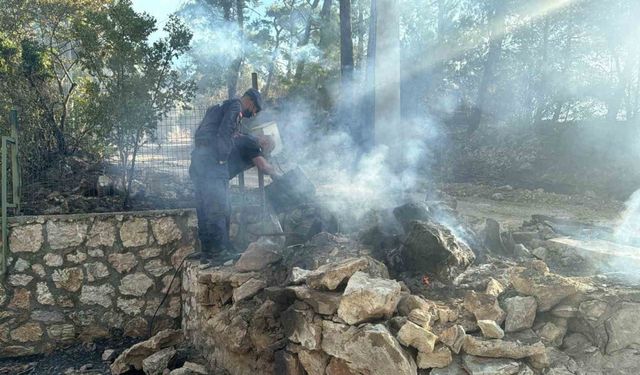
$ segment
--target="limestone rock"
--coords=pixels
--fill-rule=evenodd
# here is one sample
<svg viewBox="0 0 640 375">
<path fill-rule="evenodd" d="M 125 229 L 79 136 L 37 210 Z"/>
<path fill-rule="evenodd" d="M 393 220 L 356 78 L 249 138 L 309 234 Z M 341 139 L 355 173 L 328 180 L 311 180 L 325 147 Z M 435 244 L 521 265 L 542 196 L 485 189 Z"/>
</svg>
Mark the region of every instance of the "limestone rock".
<svg viewBox="0 0 640 375">
<path fill-rule="evenodd" d="M 31 264 L 31 269 L 40 279 L 44 279 L 47 275 L 47 274 L 43 265 L 39 264 L 33 264 L 32 266 Z"/>
<path fill-rule="evenodd" d="M 499 297 L 505 290 L 505 288 L 503 284 L 493 278 L 490 278 L 488 283 L 487 284 L 486 288 L 485 293 L 491 295 L 495 297 Z"/>
<path fill-rule="evenodd" d="M 435 368 L 444 368 L 450 365 L 453 360 L 451 351 L 446 347 L 442 346 L 429 353 L 419 352 L 417 358 L 417 364 L 418 368 L 424 369 Z"/>
<path fill-rule="evenodd" d="M 161 249 L 156 247 L 151 247 L 153 248 L 145 248 L 141 250 L 140 250 L 139 254 L 142 259 L 148 259 L 156 257 L 163 253 Z"/>
<path fill-rule="evenodd" d="M 542 341 L 546 345 L 557 347 L 561 346 L 563 342 L 563 339 L 567 331 L 567 321 L 562 322 L 559 318 L 555 323 L 553 322 L 548 322 L 543 325 L 536 332 Z"/>
<path fill-rule="evenodd" d="M 176 354 L 176 350 L 171 347 L 160 350 L 146 358 L 142 362 L 142 366 L 143 370 L 146 375 L 161 375 L 168 365 L 171 360 Z"/>
<path fill-rule="evenodd" d="M 372 325 L 367 324 L 357 328 L 353 327 L 349 328 L 342 325 L 323 321 L 323 332 L 322 349 L 328 354 L 343 360 L 347 363 L 349 368 L 355 374 L 365 372 L 371 375 L 406 374 L 417 375 L 417 369 L 414 359 L 401 346 L 389 331 L 381 324 Z"/>
<path fill-rule="evenodd" d="M 465 295 L 464 304 L 465 309 L 473 313 L 477 320 L 493 320 L 499 325 L 504 321 L 506 313 L 501 309 L 495 296 L 484 293 L 478 293 L 474 291 L 470 291 Z"/>
<path fill-rule="evenodd" d="M 415 309 L 410 312 L 408 316 L 408 320 L 416 324 L 421 327 L 429 329 L 431 326 L 431 315 L 421 309 Z"/>
<path fill-rule="evenodd" d="M 31 292 L 27 289 L 22 288 L 18 288 L 14 290 L 14 295 L 9 304 L 8 308 L 19 309 L 28 309 L 30 306 L 31 296 Z"/>
<path fill-rule="evenodd" d="M 295 293 L 296 298 L 303 301 L 311 306 L 316 313 L 324 315 L 334 315 L 338 309 L 342 295 L 339 293 L 324 291 L 320 291 L 303 286 L 296 286 L 287 288 Z"/>
<path fill-rule="evenodd" d="M 87 254 L 86 253 L 79 250 L 76 250 L 75 252 L 67 254 L 66 258 L 68 262 L 76 264 L 80 264 L 84 262 L 87 258 Z"/>
<path fill-rule="evenodd" d="M 544 261 L 547 255 L 547 249 L 544 247 L 536 247 L 532 252 L 532 253 L 535 257 Z"/>
<path fill-rule="evenodd" d="M 120 236 L 122 243 L 124 247 L 136 247 L 146 245 L 148 242 L 148 220 L 144 218 L 134 218 L 123 222 L 120 231 Z"/>
<path fill-rule="evenodd" d="M 429 375 L 469 375 L 469 373 L 463 369 L 462 365 L 455 360 L 448 366 L 440 369 L 436 368 L 432 369 Z"/>
<path fill-rule="evenodd" d="M 590 300 L 582 302 L 579 306 L 578 311 L 581 317 L 583 317 L 587 320 L 594 322 L 598 321 L 608 310 L 609 306 L 605 301 L 595 300 Z"/>
<path fill-rule="evenodd" d="M 46 253 L 43 258 L 44 260 L 46 265 L 50 267 L 59 267 L 63 265 L 64 260 L 62 256 L 58 254 L 54 253 Z"/>
<path fill-rule="evenodd" d="M 306 282 L 309 287 L 316 289 L 323 289 L 334 290 L 346 280 L 358 271 L 366 269 L 369 263 L 366 258 L 352 258 L 341 262 L 328 264 L 322 266 L 311 272 L 307 277 Z"/>
<path fill-rule="evenodd" d="M 164 263 L 164 261 L 160 259 L 154 259 L 145 264 L 144 268 L 147 272 L 156 277 L 159 277 L 171 270 L 172 268 Z"/>
<path fill-rule="evenodd" d="M 233 291 L 233 301 L 236 302 L 253 297 L 255 295 L 267 286 L 266 282 L 263 280 L 252 278 Z"/>
<path fill-rule="evenodd" d="M 279 374 L 290 375 L 305 375 L 305 372 L 296 354 L 288 352 L 284 350 L 281 350 L 275 353 L 275 373 Z"/>
<path fill-rule="evenodd" d="M 511 283 L 518 293 L 529 296 L 535 297 L 538 305 L 537 309 L 541 312 L 549 311 L 567 297 L 574 295 L 579 291 L 576 283 L 567 278 L 555 274 L 540 272 L 539 270 L 530 268 L 516 267 L 511 271 Z"/>
<path fill-rule="evenodd" d="M 298 352 L 298 358 L 303 367 L 308 375 L 325 375 L 325 370 L 328 364 L 329 360 L 329 356 L 325 353 L 320 350 L 315 351 L 311 351 L 303 349 Z"/>
<path fill-rule="evenodd" d="M 344 292 L 338 310 L 338 316 L 349 324 L 356 324 L 374 319 L 383 317 L 390 318 L 393 314 L 399 301 L 401 287 L 396 281 L 374 278 L 362 272 L 356 272 L 350 279 Z"/>
<path fill-rule="evenodd" d="M 40 224 L 31 224 L 27 225 L 12 227 L 9 236 L 9 248 L 12 253 L 31 252 L 29 253 L 38 252 L 41 248 L 44 240 L 43 231 L 43 226 Z"/>
<path fill-rule="evenodd" d="M 515 297 L 507 298 L 504 302 L 507 314 L 505 324 L 505 332 L 514 332 L 530 328 L 532 327 L 536 317 L 537 305 L 535 298 L 531 297 L 521 297 L 517 296 Z"/>
<path fill-rule="evenodd" d="M 77 222 L 55 221 L 51 220 L 47 222 L 46 227 L 48 242 L 51 249 L 55 250 L 79 246 L 84 242 L 87 232 L 87 224 L 82 222 Z"/>
<path fill-rule="evenodd" d="M 428 312 L 432 309 L 432 305 L 419 296 L 408 294 L 403 294 L 401 297 L 397 307 L 398 313 L 403 316 L 408 316 L 413 310 L 418 309 Z"/>
<path fill-rule="evenodd" d="M 189 245 L 187 246 L 183 246 L 179 248 L 172 254 L 171 259 L 171 263 L 176 270 L 179 266 L 187 256 L 195 252 L 195 250 L 193 246 Z"/>
<path fill-rule="evenodd" d="M 107 284 L 99 286 L 83 285 L 80 297 L 80 303 L 88 305 L 98 305 L 102 306 L 106 308 L 112 306 L 112 298 L 115 292 L 114 288 L 110 284 Z"/>
<path fill-rule="evenodd" d="M 464 328 L 460 325 L 455 325 L 444 330 L 439 336 L 439 340 L 449 347 L 455 354 L 458 354 L 464 342 L 466 335 Z"/>
<path fill-rule="evenodd" d="M 429 353 L 433 352 L 438 337 L 431 332 L 409 321 L 408 320 L 401 328 L 397 335 L 398 340 L 402 345 L 414 347 L 420 352 L 425 353 Z"/>
<path fill-rule="evenodd" d="M 55 305 L 55 301 L 53 296 L 45 282 L 39 282 L 36 286 L 36 299 L 40 304 L 45 305 Z"/>
<path fill-rule="evenodd" d="M 124 273 L 128 272 L 134 268 L 138 263 L 137 259 L 136 259 L 134 254 L 130 253 L 113 253 L 108 256 L 108 260 L 111 265 L 120 273 Z"/>
<path fill-rule="evenodd" d="M 52 275 L 52 279 L 57 287 L 66 290 L 70 292 L 76 292 L 82 287 L 84 276 L 83 269 L 76 267 L 57 270 L 55 270 Z"/>
<path fill-rule="evenodd" d="M 91 263 L 87 263 L 84 265 L 87 275 L 87 281 L 92 282 L 108 277 L 110 274 L 108 267 L 104 263 L 100 262 L 93 262 Z"/>
<path fill-rule="evenodd" d="M 536 355 L 543 353 L 545 349 L 544 345 L 540 342 L 535 343 L 530 345 L 526 344 L 521 344 L 517 341 L 495 340 L 485 340 L 479 339 L 470 335 L 466 335 L 462 350 L 469 354 L 482 357 L 519 359 Z"/>
<path fill-rule="evenodd" d="M 104 350 L 101 357 L 102 361 L 109 362 L 110 362 L 115 359 L 116 355 L 116 351 L 113 349 L 108 349 Z"/>
<path fill-rule="evenodd" d="M 159 332 L 151 338 L 145 341 L 140 342 L 127 349 L 119 356 L 116 359 L 110 368 L 113 375 L 118 375 L 127 372 L 131 368 L 138 370 L 142 370 L 143 360 L 159 350 L 162 349 L 173 346 L 181 342 L 182 338 L 182 334 L 181 331 L 175 330 L 164 330 Z"/>
<path fill-rule="evenodd" d="M 16 261 L 14 266 L 13 269 L 18 272 L 23 272 L 30 268 L 30 264 L 28 261 L 21 258 L 18 258 Z"/>
<path fill-rule="evenodd" d="M 322 326 L 319 320 L 314 319 L 314 313 L 310 310 L 303 310 L 301 307 L 294 304 L 282 314 L 282 323 L 286 335 L 291 341 L 299 344 L 306 349 L 311 350 L 316 350 L 320 349 L 322 334 Z"/>
<path fill-rule="evenodd" d="M 15 287 L 18 286 L 27 286 L 33 279 L 33 277 L 29 275 L 23 274 L 12 274 L 11 276 L 10 274 L 8 280 L 10 285 Z"/>
<path fill-rule="evenodd" d="M 129 315 L 136 315 L 140 314 L 144 306 L 145 302 L 143 299 L 127 299 L 119 297 L 117 300 L 117 305 L 120 310 Z"/>
<path fill-rule="evenodd" d="M 11 339 L 22 343 L 29 342 L 39 341 L 43 334 L 43 331 L 39 323 L 32 322 L 22 325 L 10 332 Z"/>
<path fill-rule="evenodd" d="M 209 375 L 210 373 L 205 366 L 191 362 L 185 362 L 182 368 L 172 370 L 168 375 Z"/>
<path fill-rule="evenodd" d="M 126 321 L 123 327 L 123 336 L 128 337 L 138 338 L 147 336 L 149 331 L 148 327 L 148 323 L 146 319 L 140 316 L 138 316 Z"/>
<path fill-rule="evenodd" d="M 50 338 L 62 342 L 68 342 L 74 340 L 76 336 L 75 326 L 71 324 L 60 324 L 58 325 L 53 325 L 47 328 L 47 332 Z"/>
<path fill-rule="evenodd" d="M 1 283 L 0 285 L 0 306 L 2 306 L 5 302 L 7 299 L 7 291 L 3 285 Z"/>
<path fill-rule="evenodd" d="M 172 217 L 162 217 L 151 221 L 151 225 L 154 236 L 158 245 L 164 245 L 178 240 L 182 237 L 182 233 L 175 221 Z"/>
<path fill-rule="evenodd" d="M 258 271 L 263 269 L 272 264 L 281 260 L 281 255 L 277 252 L 279 249 L 277 245 L 269 241 L 263 241 L 254 242 L 250 244 L 245 252 L 243 253 L 234 266 L 237 271 L 241 272 Z"/>
<path fill-rule="evenodd" d="M 87 252 L 90 257 L 95 258 L 100 258 L 104 257 L 104 251 L 101 249 L 92 248 L 94 249 L 89 248 Z"/>
<path fill-rule="evenodd" d="M 116 229 L 115 224 L 111 222 L 106 220 L 96 220 L 93 224 L 89 232 L 87 242 L 87 247 L 93 248 L 102 246 L 112 248 L 115 242 Z"/>
<path fill-rule="evenodd" d="M 154 284 L 153 280 L 143 273 L 136 273 L 134 274 L 127 275 L 121 279 L 119 290 L 123 295 L 128 295 L 140 297 L 145 295 L 148 289 L 152 287 Z"/>
<path fill-rule="evenodd" d="M 235 313 L 231 310 L 223 310 L 222 312 L 215 315 L 210 319 L 208 324 L 211 329 L 211 334 L 216 335 L 219 339 L 220 342 L 224 342 L 228 350 L 234 353 L 245 353 L 251 350 L 252 345 L 251 343 L 248 324 L 243 317 Z"/>
<path fill-rule="evenodd" d="M 501 359 L 485 358 L 469 355 L 463 355 L 463 365 L 466 371 L 471 375 L 510 375 L 517 374 L 520 368 L 520 364 L 516 361 L 508 359 Z"/>
<path fill-rule="evenodd" d="M 293 267 L 291 271 L 291 276 L 290 274 L 289 280 L 291 284 L 301 284 L 305 282 L 307 277 L 312 271 L 307 270 L 297 267 Z"/>
<path fill-rule="evenodd" d="M 491 320 L 478 320 L 477 323 L 481 330 L 484 337 L 492 339 L 502 339 L 504 336 L 504 331 L 495 321 Z"/>
<path fill-rule="evenodd" d="M 609 340 L 605 350 L 609 354 L 625 348 L 640 345 L 640 326 L 638 323 L 640 320 L 640 304 L 636 303 L 623 303 L 621 308 L 612 314 L 612 316 L 605 322 L 605 326 L 609 335 Z"/>
<path fill-rule="evenodd" d="M 432 273 L 445 280 L 452 280 L 466 269 L 475 259 L 475 255 L 466 243 L 457 239 L 449 229 L 442 225 L 431 221 L 413 221 L 410 226 L 406 239 L 400 251 L 400 255 L 404 265 L 408 270 L 423 273 Z"/>
</svg>

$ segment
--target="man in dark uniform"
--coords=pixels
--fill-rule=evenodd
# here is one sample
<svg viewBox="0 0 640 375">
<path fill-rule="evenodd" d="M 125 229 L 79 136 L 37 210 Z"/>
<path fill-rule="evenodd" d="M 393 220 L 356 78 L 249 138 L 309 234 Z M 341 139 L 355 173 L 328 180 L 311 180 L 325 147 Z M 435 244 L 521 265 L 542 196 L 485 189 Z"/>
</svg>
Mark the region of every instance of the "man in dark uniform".
<svg viewBox="0 0 640 375">
<path fill-rule="evenodd" d="M 280 175 L 271 164 L 267 161 L 266 157 L 272 152 L 275 146 L 271 137 L 266 135 L 256 136 L 240 133 L 234 139 L 234 147 L 230 154 L 228 163 L 229 169 L 229 179 L 233 178 L 239 174 L 255 166 L 262 172 L 274 178 L 278 178 Z"/>
<path fill-rule="evenodd" d="M 209 108 L 195 134 L 195 148 L 191 155 L 190 176 L 194 186 L 198 224 L 198 233 L 200 241 L 203 262 L 223 261 L 232 256 L 233 248 L 229 239 L 229 226 L 230 208 L 228 195 L 229 179 L 228 158 L 234 146 L 234 138 L 239 132 L 241 119 L 252 117 L 262 109 L 262 101 L 260 93 L 254 89 L 248 89 L 240 99 L 231 99 Z"/>
</svg>

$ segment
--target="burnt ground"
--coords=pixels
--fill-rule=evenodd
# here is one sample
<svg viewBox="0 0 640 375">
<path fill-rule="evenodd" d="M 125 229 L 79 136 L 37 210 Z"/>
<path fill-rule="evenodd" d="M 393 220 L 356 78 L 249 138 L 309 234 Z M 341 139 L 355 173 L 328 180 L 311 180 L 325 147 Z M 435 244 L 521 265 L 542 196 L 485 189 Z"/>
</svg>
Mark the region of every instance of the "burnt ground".
<svg viewBox="0 0 640 375">
<path fill-rule="evenodd" d="M 102 354 L 106 349 L 114 349 L 118 354 L 140 340 L 128 338 L 111 338 L 104 340 L 99 340 L 91 344 L 79 344 L 47 354 L 4 360 L 0 360 L 0 375 L 26 375 L 91 374 L 110 374 L 109 363 L 101 360 Z"/>
</svg>

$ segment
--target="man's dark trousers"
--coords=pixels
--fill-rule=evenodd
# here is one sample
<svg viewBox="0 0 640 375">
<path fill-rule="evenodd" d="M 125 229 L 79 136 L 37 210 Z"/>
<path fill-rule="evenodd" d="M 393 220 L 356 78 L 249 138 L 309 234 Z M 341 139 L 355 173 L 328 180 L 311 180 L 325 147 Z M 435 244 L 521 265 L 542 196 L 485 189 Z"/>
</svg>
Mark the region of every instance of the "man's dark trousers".
<svg viewBox="0 0 640 375">
<path fill-rule="evenodd" d="M 194 185 L 198 223 L 198 233 L 201 245 L 201 250 L 206 257 L 211 257 L 229 246 L 229 231 L 230 207 L 228 194 L 229 186 L 229 175 L 227 163 L 221 164 L 215 156 L 215 152 L 210 147 L 196 147 L 191 156 L 191 165 L 189 171 L 191 179 Z"/>
</svg>

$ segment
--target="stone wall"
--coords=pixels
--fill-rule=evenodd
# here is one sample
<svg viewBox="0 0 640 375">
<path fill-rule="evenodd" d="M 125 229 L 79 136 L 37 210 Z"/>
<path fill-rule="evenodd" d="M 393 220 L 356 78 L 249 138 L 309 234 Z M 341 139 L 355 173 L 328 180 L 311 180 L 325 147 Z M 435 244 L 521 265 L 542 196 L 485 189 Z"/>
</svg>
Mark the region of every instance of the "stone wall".
<svg viewBox="0 0 640 375">
<path fill-rule="evenodd" d="M 42 353 L 69 343 L 92 340 L 120 333 L 133 337 L 147 337 L 152 317 L 165 293 L 176 270 L 186 255 L 195 251 L 197 227 L 195 211 L 189 210 L 174 210 L 137 213 L 23 217 L 13 219 L 10 223 L 8 275 L 0 283 L 0 358 Z M 179 326 L 181 310 L 180 287 L 181 282 L 179 274 L 173 283 L 167 299 L 155 318 L 153 330 Z"/>
</svg>

